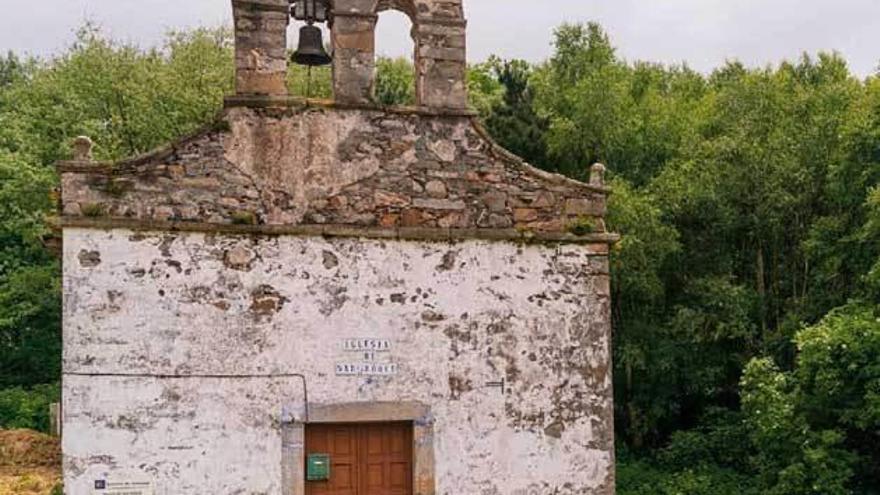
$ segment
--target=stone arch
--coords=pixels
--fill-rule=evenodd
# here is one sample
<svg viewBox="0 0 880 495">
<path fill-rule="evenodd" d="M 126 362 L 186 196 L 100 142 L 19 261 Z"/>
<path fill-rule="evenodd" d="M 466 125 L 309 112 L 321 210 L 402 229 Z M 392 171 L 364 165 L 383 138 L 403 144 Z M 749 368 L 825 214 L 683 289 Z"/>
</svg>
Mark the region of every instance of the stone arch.
<svg viewBox="0 0 880 495">
<path fill-rule="evenodd" d="M 388 5 L 392 3 L 403 3 L 401 2 L 384 2 L 380 1 L 376 10 L 377 14 L 376 35 L 377 40 L 376 53 L 376 63 L 380 63 L 384 51 L 384 44 L 392 39 L 401 46 L 406 47 L 406 54 L 402 55 L 410 64 L 410 75 L 412 80 L 405 87 L 399 85 L 399 81 L 395 81 L 394 86 L 385 88 L 390 91 L 381 92 L 381 66 L 377 67 L 374 94 L 374 101 L 378 104 L 385 104 L 407 100 L 409 104 L 418 103 L 419 81 L 416 71 L 418 64 L 418 55 L 416 35 L 416 26 L 413 15 L 396 5 Z M 408 98 L 404 98 L 405 94 L 401 91 L 406 91 Z M 399 54 L 395 54 L 394 59 L 398 58 Z"/>
<path fill-rule="evenodd" d="M 390 10 L 401 12 L 409 16 L 414 26 L 418 15 L 418 11 L 414 0 L 378 0 L 374 12 L 378 14 L 379 13 Z"/>
<path fill-rule="evenodd" d="M 466 42 L 462 0 L 333 0 L 334 20 L 332 35 L 334 54 L 334 92 L 336 100 L 345 103 L 371 104 L 375 80 L 375 31 L 378 13 L 387 10 L 397 10 L 409 16 L 413 26 L 416 105 L 437 108 L 464 109 L 467 105 L 466 76 Z"/>
</svg>

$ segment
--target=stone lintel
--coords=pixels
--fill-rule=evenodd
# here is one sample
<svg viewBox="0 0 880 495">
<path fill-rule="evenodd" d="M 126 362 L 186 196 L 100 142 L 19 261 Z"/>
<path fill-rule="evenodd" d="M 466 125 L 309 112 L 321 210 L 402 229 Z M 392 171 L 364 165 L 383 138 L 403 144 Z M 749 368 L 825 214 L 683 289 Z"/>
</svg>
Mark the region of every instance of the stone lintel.
<svg viewBox="0 0 880 495">
<path fill-rule="evenodd" d="M 451 108 L 420 106 L 385 106 L 374 104 L 344 102 L 322 99 L 308 99 L 292 96 L 248 95 L 227 96 L 224 103 L 226 108 L 244 107 L 257 108 L 283 107 L 304 109 L 311 108 L 325 108 L 330 109 L 375 111 L 404 115 L 443 116 L 458 117 L 476 117 L 479 112 L 464 108 Z"/>
<path fill-rule="evenodd" d="M 353 402 L 351 403 L 329 404 L 310 404 L 308 423 L 349 423 L 382 422 L 413 421 L 422 424 L 427 424 L 433 421 L 430 414 L 430 406 L 417 402 Z"/>
<path fill-rule="evenodd" d="M 232 0 L 233 7 L 238 8 L 263 11 L 271 11 L 289 14 L 290 10 L 289 6 L 280 4 L 276 1 L 270 0 Z"/>
</svg>

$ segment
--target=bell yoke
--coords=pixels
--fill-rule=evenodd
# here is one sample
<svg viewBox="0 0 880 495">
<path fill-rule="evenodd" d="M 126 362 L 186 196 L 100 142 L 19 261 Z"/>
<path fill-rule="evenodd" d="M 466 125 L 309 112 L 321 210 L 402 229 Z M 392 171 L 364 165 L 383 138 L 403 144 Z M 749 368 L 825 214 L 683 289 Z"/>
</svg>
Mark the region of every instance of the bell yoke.
<svg viewBox="0 0 880 495">
<path fill-rule="evenodd" d="M 332 61 L 332 56 L 327 53 L 323 41 L 323 34 L 321 29 L 314 24 L 328 22 L 328 26 L 332 27 L 332 19 L 329 6 L 326 0 L 297 0 L 292 3 L 291 14 L 294 19 L 307 23 L 300 30 L 298 49 L 292 54 L 292 61 L 297 64 L 311 67 L 329 65 Z"/>
</svg>

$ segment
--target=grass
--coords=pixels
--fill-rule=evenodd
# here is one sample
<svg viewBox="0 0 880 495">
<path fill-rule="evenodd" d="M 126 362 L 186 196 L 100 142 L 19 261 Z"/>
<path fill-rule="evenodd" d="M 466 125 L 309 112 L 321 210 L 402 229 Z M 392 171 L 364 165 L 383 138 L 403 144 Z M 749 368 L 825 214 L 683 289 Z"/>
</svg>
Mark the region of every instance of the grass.
<svg viewBox="0 0 880 495">
<path fill-rule="evenodd" d="M 0 467 L 0 495 L 51 495 L 56 486 L 61 484 L 61 477 L 60 468 L 34 467 L 10 468 Z"/>
<path fill-rule="evenodd" d="M 50 495 L 61 492 L 57 489 L 61 482 L 60 450 L 59 439 L 29 430 L 0 430 L 0 495 Z"/>
</svg>

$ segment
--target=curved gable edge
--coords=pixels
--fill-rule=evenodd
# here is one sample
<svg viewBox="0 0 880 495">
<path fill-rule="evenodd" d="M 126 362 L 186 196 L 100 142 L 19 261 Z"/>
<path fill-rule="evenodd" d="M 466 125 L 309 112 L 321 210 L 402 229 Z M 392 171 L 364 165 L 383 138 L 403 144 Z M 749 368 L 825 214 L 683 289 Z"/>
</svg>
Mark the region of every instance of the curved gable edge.
<svg viewBox="0 0 880 495">
<path fill-rule="evenodd" d="M 284 107 L 230 106 L 211 124 L 150 153 L 114 163 L 77 160 L 57 163 L 62 182 L 61 209 L 63 225 L 143 229 L 222 230 L 239 232 L 302 233 L 393 238 L 463 239 L 469 238 L 536 240 L 612 244 L 618 237 L 606 232 L 604 220 L 609 189 L 600 183 L 588 184 L 535 168 L 495 143 L 475 116 L 463 113 L 421 112 L 415 109 L 354 108 L 310 101 Z"/>
</svg>

